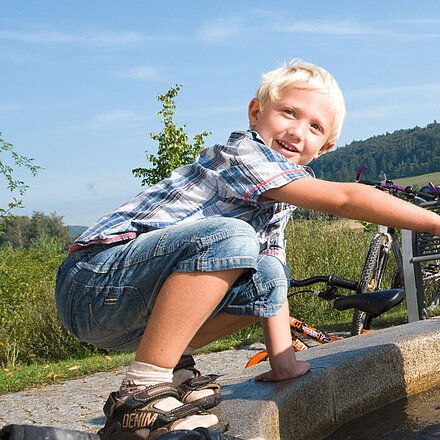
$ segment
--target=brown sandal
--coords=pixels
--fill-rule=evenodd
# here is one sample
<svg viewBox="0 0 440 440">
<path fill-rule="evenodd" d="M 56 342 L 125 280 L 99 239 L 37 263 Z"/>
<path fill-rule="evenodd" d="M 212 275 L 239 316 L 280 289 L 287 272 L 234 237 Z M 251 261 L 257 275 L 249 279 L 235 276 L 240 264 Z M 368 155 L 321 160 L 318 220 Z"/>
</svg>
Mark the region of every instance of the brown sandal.
<svg viewBox="0 0 440 440">
<path fill-rule="evenodd" d="M 163 411 L 155 407 L 155 403 L 167 397 L 173 397 L 179 400 L 180 394 L 172 383 L 160 383 L 146 388 L 136 393 L 128 395 L 125 399 L 120 398 L 119 393 L 115 392 L 110 395 L 104 407 L 104 411 L 107 416 L 106 424 L 98 433 L 102 440 L 152 440 L 165 433 L 172 431 L 178 422 L 193 415 L 209 415 L 196 404 L 186 403 L 170 411 Z M 220 421 L 215 425 L 208 428 L 221 432 L 226 431 L 229 426 L 227 422 Z"/>
<path fill-rule="evenodd" d="M 194 375 L 193 378 L 188 379 L 178 386 L 177 387 L 180 396 L 180 400 L 184 403 L 191 403 L 200 407 L 206 410 L 212 408 L 220 403 L 221 401 L 220 385 L 216 381 L 219 376 L 214 374 L 204 375 L 202 376 L 201 372 L 195 368 L 195 361 L 192 355 L 182 355 L 182 356 L 173 371 L 174 372 L 182 369 L 191 370 Z M 209 395 L 196 400 L 190 401 L 189 398 L 194 391 L 208 390 L 212 390 L 213 393 Z"/>
</svg>

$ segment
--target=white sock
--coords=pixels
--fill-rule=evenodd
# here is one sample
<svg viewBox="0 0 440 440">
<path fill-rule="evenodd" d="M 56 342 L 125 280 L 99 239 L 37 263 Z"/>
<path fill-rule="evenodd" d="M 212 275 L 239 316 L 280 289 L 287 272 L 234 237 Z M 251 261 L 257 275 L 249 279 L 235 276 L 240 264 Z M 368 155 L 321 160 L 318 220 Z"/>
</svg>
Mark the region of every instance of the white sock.
<svg viewBox="0 0 440 440">
<path fill-rule="evenodd" d="M 172 382 L 173 374 L 173 370 L 171 369 L 160 367 L 153 365 L 134 360 L 129 367 L 123 380 L 123 384 L 126 383 L 131 383 L 136 386 L 147 386 L 154 385 L 158 383 L 168 382 Z"/>
</svg>

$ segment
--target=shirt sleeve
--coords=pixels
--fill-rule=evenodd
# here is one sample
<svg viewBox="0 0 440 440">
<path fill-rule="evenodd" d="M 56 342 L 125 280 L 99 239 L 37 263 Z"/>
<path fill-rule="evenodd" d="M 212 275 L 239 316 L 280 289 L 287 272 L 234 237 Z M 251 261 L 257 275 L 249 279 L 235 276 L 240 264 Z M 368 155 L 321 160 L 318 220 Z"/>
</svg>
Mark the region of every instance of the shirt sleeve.
<svg viewBox="0 0 440 440">
<path fill-rule="evenodd" d="M 310 168 L 289 162 L 283 155 L 261 143 L 247 138 L 246 138 L 236 146 L 236 148 L 224 153 L 232 155 L 227 159 L 231 166 L 222 170 L 219 175 L 219 196 L 225 199 L 233 198 L 240 200 L 241 203 L 253 205 L 260 203 L 259 198 L 261 194 L 270 189 L 276 188 L 280 187 L 297 179 L 307 177 L 314 177 L 314 173 Z"/>
</svg>

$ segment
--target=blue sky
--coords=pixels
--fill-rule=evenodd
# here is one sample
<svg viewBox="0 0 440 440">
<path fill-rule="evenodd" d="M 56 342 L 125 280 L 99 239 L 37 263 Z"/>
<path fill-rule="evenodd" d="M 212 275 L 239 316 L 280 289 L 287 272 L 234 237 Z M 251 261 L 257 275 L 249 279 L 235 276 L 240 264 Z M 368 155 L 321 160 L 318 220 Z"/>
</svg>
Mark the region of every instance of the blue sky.
<svg viewBox="0 0 440 440">
<path fill-rule="evenodd" d="M 189 0 L 65 1 L 61 0 L 0 0 L 0 129 L 3 139 L 14 144 L 17 151 L 32 158 L 45 169 L 34 178 L 19 174 L 31 186 L 24 198 L 25 209 L 15 210 L 16 214 L 27 215 L 36 210 L 63 216 L 65 224 L 89 225 L 140 191 L 140 181 L 131 175 L 132 168 L 147 165 L 144 151 L 154 152 L 156 147 L 147 134 L 160 131 L 160 120 L 156 113 L 161 107 L 156 97 L 177 83 L 183 86 L 177 101 L 176 123 L 186 125 L 191 135 L 206 130 L 213 132 L 206 144 L 225 141 L 230 131 L 247 128 L 247 105 L 257 89 L 261 74 L 297 57 L 321 65 L 333 73 L 345 94 L 348 114 L 338 146 L 398 129 L 425 125 L 440 117 L 440 4 L 439 0 L 359 1 L 250 1 L 224 0 L 217 2 Z M 0 206 L 4 206 L 7 194 L 0 193 Z"/>
</svg>

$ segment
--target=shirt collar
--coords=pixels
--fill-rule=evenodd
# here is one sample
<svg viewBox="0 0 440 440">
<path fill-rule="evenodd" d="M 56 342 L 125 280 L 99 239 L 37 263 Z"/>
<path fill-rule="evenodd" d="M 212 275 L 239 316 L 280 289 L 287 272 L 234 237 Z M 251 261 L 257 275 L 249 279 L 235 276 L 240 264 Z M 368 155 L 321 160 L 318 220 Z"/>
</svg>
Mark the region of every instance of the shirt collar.
<svg viewBox="0 0 440 440">
<path fill-rule="evenodd" d="M 248 130 L 248 131 L 252 136 L 254 140 L 265 145 L 266 145 L 265 141 L 263 139 L 257 131 L 253 130 Z"/>
</svg>

